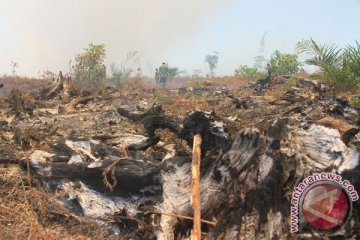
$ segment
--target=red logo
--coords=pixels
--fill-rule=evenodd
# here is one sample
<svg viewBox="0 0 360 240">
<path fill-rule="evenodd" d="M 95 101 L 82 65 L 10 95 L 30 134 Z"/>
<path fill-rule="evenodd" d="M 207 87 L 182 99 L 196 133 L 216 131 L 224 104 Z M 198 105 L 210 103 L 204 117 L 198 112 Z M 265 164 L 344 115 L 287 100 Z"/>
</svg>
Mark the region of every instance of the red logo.
<svg viewBox="0 0 360 240">
<path fill-rule="evenodd" d="M 312 226 L 319 229 L 329 230 L 343 225 L 346 221 L 350 211 L 350 201 L 348 195 L 340 188 L 330 183 L 319 183 L 309 189 L 304 196 L 301 205 L 303 215 L 306 221 Z"/>
</svg>

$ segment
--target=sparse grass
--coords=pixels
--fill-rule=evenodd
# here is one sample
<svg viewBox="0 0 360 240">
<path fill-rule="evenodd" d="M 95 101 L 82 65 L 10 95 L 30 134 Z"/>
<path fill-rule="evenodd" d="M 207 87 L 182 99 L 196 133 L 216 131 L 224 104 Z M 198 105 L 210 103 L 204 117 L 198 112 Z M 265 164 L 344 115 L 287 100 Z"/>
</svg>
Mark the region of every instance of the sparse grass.
<svg viewBox="0 0 360 240">
<path fill-rule="evenodd" d="M 283 86 L 283 90 L 286 92 L 290 90 L 292 87 L 296 86 L 297 82 L 298 82 L 298 78 L 297 78 L 293 76 L 290 79 L 286 80 Z"/>
<path fill-rule="evenodd" d="M 243 87 L 248 84 L 251 79 L 247 79 L 242 77 L 223 77 L 219 78 L 216 78 L 212 81 L 216 84 L 220 85 L 224 85 L 232 87 L 234 89 L 238 89 Z"/>
<path fill-rule="evenodd" d="M 11 92 L 11 90 L 16 88 L 22 91 L 28 91 L 26 92 L 33 91 L 38 90 L 38 89 L 47 85 L 47 81 L 37 79 L 24 77 L 16 76 L 10 76 L 4 75 L 0 77 L 0 84 L 3 83 L 4 87 L 0 89 L 0 93 L 6 93 Z"/>
<path fill-rule="evenodd" d="M 140 78 L 131 78 L 120 88 L 122 89 L 132 91 L 140 89 L 150 89 L 156 87 L 149 82 L 146 82 Z"/>
<path fill-rule="evenodd" d="M 175 116 L 185 116 L 187 112 L 197 109 L 204 110 L 202 111 L 207 111 L 211 110 L 208 104 L 204 98 L 200 96 L 196 98 L 197 99 L 191 97 L 188 99 L 184 97 L 180 96 L 175 96 L 177 97 L 173 97 L 173 101 L 169 104 L 162 105 L 167 114 L 169 114 Z"/>
<path fill-rule="evenodd" d="M 298 75 L 292 75 L 288 80 L 284 80 L 286 81 L 282 84 L 278 85 L 273 85 L 271 91 L 266 92 L 265 95 L 272 98 L 277 99 L 278 99 L 281 97 L 288 91 L 293 87 L 296 86 L 297 83 L 299 79 L 297 76 Z"/>
</svg>

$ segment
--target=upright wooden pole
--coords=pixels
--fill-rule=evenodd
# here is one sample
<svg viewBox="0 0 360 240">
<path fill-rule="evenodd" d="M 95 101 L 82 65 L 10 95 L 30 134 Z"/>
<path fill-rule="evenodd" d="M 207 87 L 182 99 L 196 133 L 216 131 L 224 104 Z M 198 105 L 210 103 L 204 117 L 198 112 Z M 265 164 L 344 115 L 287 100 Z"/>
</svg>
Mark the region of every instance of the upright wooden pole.
<svg viewBox="0 0 360 240">
<path fill-rule="evenodd" d="M 194 136 L 193 146 L 192 167 L 192 172 L 191 195 L 191 201 L 194 212 L 194 216 L 193 229 L 191 233 L 191 240 L 200 240 L 201 238 L 201 208 L 200 185 L 200 171 L 201 149 L 201 144 L 202 140 L 201 135 L 198 134 Z"/>
</svg>

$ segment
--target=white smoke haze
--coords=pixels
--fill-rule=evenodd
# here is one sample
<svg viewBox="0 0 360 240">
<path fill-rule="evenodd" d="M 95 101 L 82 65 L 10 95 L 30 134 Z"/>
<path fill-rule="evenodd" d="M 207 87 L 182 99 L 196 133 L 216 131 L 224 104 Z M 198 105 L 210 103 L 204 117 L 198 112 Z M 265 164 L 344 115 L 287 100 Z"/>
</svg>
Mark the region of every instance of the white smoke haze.
<svg viewBox="0 0 360 240">
<path fill-rule="evenodd" d="M 144 73 L 152 76 L 154 69 L 164 61 L 178 57 L 169 55 L 185 44 L 191 44 L 193 38 L 202 28 L 210 26 L 215 22 L 222 11 L 231 5 L 231 0 L 220 1 L 216 0 L 131 0 L 63 0 L 59 1 L 51 0 L 15 0 L 2 0 L 0 11 L 0 38 L 0 73 L 9 73 L 11 68 L 9 64 L 12 59 L 19 63 L 18 74 L 37 77 L 40 71 L 49 70 L 55 72 L 61 70 L 68 71 L 68 64 L 70 59 L 74 59 L 75 54 L 81 52 L 91 42 L 98 44 L 102 43 L 106 45 L 106 61 L 107 65 L 113 62 L 120 64 L 124 59 L 127 52 L 136 50 L 140 52 L 140 63 Z M 191 59 L 200 66 L 204 65 L 204 55 L 195 60 Z M 176 62 L 169 62 L 170 65 L 178 66 Z M 209 53 L 217 49 L 208 49 Z M 177 56 L 183 59 L 185 56 Z"/>
<path fill-rule="evenodd" d="M 54 72 L 63 71 L 67 73 L 69 60 L 74 59 L 75 54 L 81 52 L 90 43 L 106 45 L 106 63 L 108 67 L 113 62 L 120 64 L 125 58 L 128 51 L 139 51 L 142 70 L 145 75 L 153 76 L 155 68 L 164 62 L 192 73 L 194 69 L 200 69 L 205 75 L 209 70 L 204 61 L 205 55 L 216 51 L 220 52 L 218 67 L 215 71 L 219 75 L 231 75 L 240 64 L 254 65 L 254 58 L 258 53 L 261 37 L 267 31 L 266 42 L 267 59 L 276 50 L 283 52 L 294 52 L 295 45 L 299 40 L 312 38 L 321 43 L 335 44 L 341 47 L 359 40 L 360 0 L 339 1 L 335 0 L 305 0 L 301 1 L 271 0 L 0 0 L 0 74 L 11 73 L 10 61 L 19 63 L 17 74 L 38 77 L 40 72 L 47 70 Z M 133 68 L 137 68 L 139 64 L 134 64 Z"/>
</svg>

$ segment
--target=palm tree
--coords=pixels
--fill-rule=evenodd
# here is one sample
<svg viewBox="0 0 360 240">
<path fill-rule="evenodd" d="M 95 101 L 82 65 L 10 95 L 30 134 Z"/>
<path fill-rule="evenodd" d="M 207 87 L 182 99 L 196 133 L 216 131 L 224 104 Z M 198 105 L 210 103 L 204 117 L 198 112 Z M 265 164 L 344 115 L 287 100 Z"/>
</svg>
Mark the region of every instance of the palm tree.
<svg viewBox="0 0 360 240">
<path fill-rule="evenodd" d="M 319 67 L 321 72 L 317 76 L 334 85 L 337 91 L 344 91 L 353 89 L 359 85 L 360 81 L 360 46 L 358 42 L 353 46 L 349 45 L 344 49 L 339 48 L 335 45 L 319 45 L 312 39 L 308 40 L 303 40 L 297 44 L 296 49 L 299 54 L 306 54 L 310 57 L 304 62 L 307 64 Z"/>
</svg>

